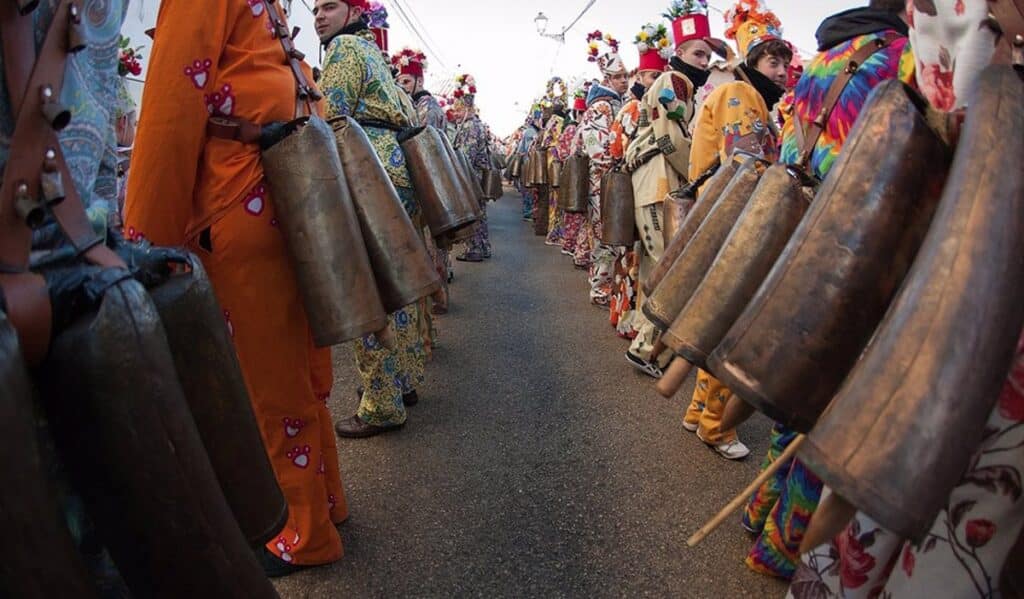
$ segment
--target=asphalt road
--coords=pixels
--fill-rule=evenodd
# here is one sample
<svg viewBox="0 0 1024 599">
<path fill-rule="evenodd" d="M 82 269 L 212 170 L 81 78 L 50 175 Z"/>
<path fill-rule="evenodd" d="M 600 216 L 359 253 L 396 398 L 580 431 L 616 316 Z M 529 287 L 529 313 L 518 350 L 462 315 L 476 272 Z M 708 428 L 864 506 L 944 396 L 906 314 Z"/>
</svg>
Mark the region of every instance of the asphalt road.
<svg viewBox="0 0 1024 599">
<path fill-rule="evenodd" d="M 753 450 L 750 459 L 740 463 L 726 462 L 681 428 L 680 421 L 694 381 L 670 402 L 654 393 L 652 380 L 635 372 L 623 359 L 626 342 L 616 337 L 605 312 L 589 305 L 584 273 L 573 269 L 569 258 L 543 243 L 519 217 L 519 197 L 508 194 L 490 209 L 495 259 L 483 264 L 457 264 L 451 313 L 440 320 L 440 345 L 428 367 L 428 379 L 403 431 L 365 440 L 339 440 L 339 454 L 352 517 L 341 528 L 346 554 L 339 563 L 295 574 L 276 583 L 282 597 L 632 597 L 755 598 L 784 596 L 785 584 L 749 572 L 742 563 L 751 542 L 734 517 L 697 548 L 687 549 L 684 540 L 754 477 L 768 441 L 769 423 L 758 417 L 742 427 L 741 436 Z M 356 378 L 350 347 L 336 350 L 336 382 L 331 407 L 337 418 L 354 413 Z"/>
</svg>

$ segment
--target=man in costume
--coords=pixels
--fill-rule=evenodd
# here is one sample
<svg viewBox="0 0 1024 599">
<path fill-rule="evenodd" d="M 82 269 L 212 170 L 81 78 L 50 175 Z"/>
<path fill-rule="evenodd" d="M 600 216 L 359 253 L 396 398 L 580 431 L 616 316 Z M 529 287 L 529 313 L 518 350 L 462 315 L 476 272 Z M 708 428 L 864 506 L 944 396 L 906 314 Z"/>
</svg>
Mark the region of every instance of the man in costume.
<svg viewBox="0 0 1024 599">
<path fill-rule="evenodd" d="M 485 170 L 490 168 L 490 142 L 486 127 L 478 115 L 475 105 L 475 98 L 477 91 L 475 80 L 470 74 L 463 74 L 456 79 L 455 104 L 454 112 L 457 126 L 453 144 L 456 150 L 462 152 L 468 157 L 473 171 L 471 175 L 479 180 Z M 479 198 L 481 214 L 476 232 L 468 242 L 466 251 L 455 259 L 466 262 L 481 262 L 491 258 L 492 250 L 486 213 L 486 200 Z"/>
<path fill-rule="evenodd" d="M 422 126 L 431 126 L 443 133 L 446 131 L 447 118 L 438 100 L 424 88 L 424 76 L 428 67 L 426 54 L 419 50 L 405 48 L 391 58 L 393 68 L 396 72 L 396 82 L 412 99 L 416 112 L 418 124 Z M 435 301 L 432 309 L 434 314 L 445 314 L 448 310 L 448 286 L 450 282 L 452 271 L 449 248 L 439 246 L 432 238 L 427 236 L 427 247 L 445 290 L 441 301 Z"/>
<path fill-rule="evenodd" d="M 588 81 L 580 88 L 574 92 L 574 97 L 572 115 L 572 124 L 566 127 L 560 140 L 558 154 L 563 163 L 576 151 L 575 139 L 578 133 L 579 122 L 586 110 L 586 98 L 593 83 Z M 562 253 L 574 258 L 581 229 L 588 216 L 582 213 L 564 212 L 562 224 Z"/>
<path fill-rule="evenodd" d="M 519 160 L 525 168 L 525 162 L 534 143 L 540 134 L 542 125 L 541 111 L 539 105 L 534 105 L 527 116 L 516 151 L 514 159 Z M 535 191 L 524 186 L 520 177 L 518 187 L 523 198 L 522 215 L 524 221 L 532 220 L 533 216 L 535 197 Z"/>
<path fill-rule="evenodd" d="M 271 36 L 270 8 L 262 2 L 232 2 L 221 0 L 199 4 L 185 0 L 165 0 L 161 6 L 149 67 L 149 76 L 128 185 L 125 220 L 127 235 L 133 239 L 145 238 L 160 246 L 186 246 L 203 260 L 231 333 L 262 435 L 290 511 L 287 527 L 265 548 L 264 567 L 271 576 L 287 574 L 302 567 L 334 562 L 342 557 L 342 544 L 336 528 L 348 515 L 339 472 L 336 448 L 326 404 L 333 383 L 330 349 L 314 347 L 294 271 L 276 221 L 260 161 L 261 139 L 240 141 L 206 133 L 210 115 L 265 126 L 294 119 L 297 107 L 296 82 L 279 40 Z M 312 72 L 304 65 L 303 72 L 311 80 Z"/>
<path fill-rule="evenodd" d="M 403 102 L 404 93 L 393 81 L 389 65 L 382 55 L 374 35 L 364 23 L 363 15 L 368 6 L 366 0 L 316 0 L 316 30 L 325 49 L 321 82 L 327 101 L 326 117 L 347 116 L 357 121 L 365 130 L 413 223 L 419 223 L 419 209 L 415 200 L 405 158 L 397 139 L 398 132 L 409 125 L 414 117 Z M 349 438 L 367 437 L 393 430 L 404 425 L 407 417 L 406 407 L 418 402 L 416 387 L 422 384 L 426 357 L 420 326 L 420 306 L 413 303 L 389 315 L 389 323 L 395 333 L 394 349 L 389 349 L 374 335 L 368 335 L 355 343 L 356 364 L 362 381 L 359 406 L 355 415 L 337 422 L 335 428 L 339 436 Z"/>
<path fill-rule="evenodd" d="M 1024 523 L 1024 493 L 1020 492 L 1024 468 L 1024 334 L 1003 387 L 987 419 L 984 440 L 972 450 L 970 464 L 922 543 L 915 544 L 888 530 L 859 511 L 850 524 L 834 540 L 803 555 L 788 596 L 797 599 L 810 596 L 849 598 L 888 597 L 899 599 L 926 597 L 984 598 L 1021 596 L 1021 586 L 1002 585 L 1002 579 L 1010 574 L 1020 582 L 1020 561 L 1024 547 L 1020 539 Z M 996 60 L 1005 63 L 1009 45 L 989 19 L 989 4 L 984 0 L 938 0 L 933 3 L 914 3 L 910 15 L 910 44 L 914 50 L 915 75 L 918 88 L 934 109 L 952 112 L 969 105 L 976 94 L 979 74 L 996 52 Z M 887 485 L 877 491 L 897 498 L 901 492 L 900 481 L 886 481 Z M 932 443 L 956 443 L 956 439 L 938 439 Z M 1024 14 L 1024 6 L 1016 1 L 1016 10 Z"/>
<path fill-rule="evenodd" d="M 564 130 L 566 122 L 566 107 L 568 100 L 568 93 L 565 82 L 559 77 L 553 77 L 548 83 L 545 98 L 545 113 L 546 119 L 542 133 L 537 142 L 547 155 L 546 167 L 551 174 L 553 163 L 557 161 L 557 144 Z M 562 231 L 562 212 L 558 207 L 558 190 L 551 180 L 545 194 L 539 194 L 538 201 L 546 200 L 545 205 L 537 205 L 536 212 L 547 219 L 545 225 L 547 232 L 544 244 L 553 246 L 561 243 Z"/>
<path fill-rule="evenodd" d="M 777 158 L 777 133 L 770 112 L 784 93 L 792 52 L 782 38 L 778 18 L 758 0 L 741 0 L 736 6 L 726 12 L 727 37 L 736 40 L 743 62 L 735 71 L 735 80 L 715 88 L 700 110 L 694 130 L 688 177 L 693 180 L 712 167 L 716 160 L 727 161 L 735 150 L 744 150 L 769 160 Z M 684 429 L 697 433 L 698 437 L 727 459 L 743 459 L 750 451 L 738 438 L 735 430 L 723 431 L 720 425 L 725 403 L 732 395 L 728 389 L 705 371 L 699 369 L 695 391 L 683 423 Z"/>
<path fill-rule="evenodd" d="M 849 133 L 873 89 L 888 80 L 897 79 L 912 84 L 913 57 L 906 37 L 908 30 L 901 16 L 905 11 L 904 0 L 873 0 L 868 7 L 848 10 L 826 19 L 817 31 L 819 54 L 811 61 L 805 75 L 796 88 L 781 104 L 780 112 L 784 120 L 780 162 L 804 167 L 796 131 L 797 121 L 805 128 L 816 118 L 834 81 L 847 67 L 853 55 L 862 48 L 882 40 L 888 35 L 897 36 L 891 44 L 879 50 L 860 64 L 854 77 L 846 86 L 828 117 L 827 125 L 814 147 L 806 165 L 810 174 L 819 181 L 824 180 L 842 149 Z M 781 467 L 751 498 L 744 513 L 742 525 L 758 537 L 746 560 L 748 567 L 758 572 L 783 578 L 791 578 L 798 562 L 798 549 L 809 519 L 817 506 L 821 491 L 821 481 L 797 459 Z M 770 466 L 797 436 L 797 432 L 776 422 L 771 434 L 771 442 L 763 467 Z"/>
<path fill-rule="evenodd" d="M 615 161 L 611 153 L 612 132 L 611 126 L 622 105 L 623 97 L 629 86 L 628 70 L 618 52 L 618 41 L 597 31 L 588 35 L 589 53 L 588 60 L 597 64 L 604 78 L 601 84 L 593 84 L 587 99 L 587 110 L 581 119 L 577 134 L 576 151 L 585 153 L 590 159 L 590 203 L 589 218 L 580 229 L 574 260 L 577 267 L 589 269 L 590 301 L 599 306 L 608 306 L 614 274 L 615 249 L 601 243 L 601 217 L 600 194 L 601 179 L 614 165 Z M 605 44 L 608 50 L 602 55 L 599 44 Z"/>
<path fill-rule="evenodd" d="M 707 67 L 713 51 L 710 42 L 710 24 L 705 10 L 699 6 L 674 5 L 669 10 L 675 46 L 669 61 L 670 72 L 660 75 L 641 101 L 640 128 L 636 135 L 637 143 L 631 144 L 626 153 L 626 166 L 632 172 L 637 224 L 640 235 L 639 281 L 652 270 L 664 253 L 663 210 L 666 195 L 680 187 L 687 179 L 690 145 L 689 128 L 695 114 L 695 92 L 707 79 Z M 653 355 L 658 330 L 639 309 L 645 298 L 639 297 L 632 324 L 637 333 L 625 355 L 627 362 L 648 376 L 660 379 L 671 354 Z"/>
</svg>

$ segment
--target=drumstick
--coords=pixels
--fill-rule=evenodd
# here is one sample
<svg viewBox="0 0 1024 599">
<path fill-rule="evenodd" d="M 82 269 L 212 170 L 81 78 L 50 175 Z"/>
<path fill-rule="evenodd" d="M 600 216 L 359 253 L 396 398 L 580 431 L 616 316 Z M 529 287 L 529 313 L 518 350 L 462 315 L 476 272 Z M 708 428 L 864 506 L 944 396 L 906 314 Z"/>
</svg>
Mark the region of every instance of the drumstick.
<svg viewBox="0 0 1024 599">
<path fill-rule="evenodd" d="M 687 545 L 692 548 L 703 540 L 747 501 L 751 495 L 755 492 L 784 465 L 794 456 L 806 439 L 805 435 L 801 434 L 795 438 L 781 455 L 759 475 L 741 492 L 710 520 L 688 539 Z"/>
<path fill-rule="evenodd" d="M 677 357 L 670 365 L 656 386 L 657 392 L 665 398 L 672 398 L 678 391 L 691 371 L 693 367 L 691 363 L 681 357 Z"/>
</svg>

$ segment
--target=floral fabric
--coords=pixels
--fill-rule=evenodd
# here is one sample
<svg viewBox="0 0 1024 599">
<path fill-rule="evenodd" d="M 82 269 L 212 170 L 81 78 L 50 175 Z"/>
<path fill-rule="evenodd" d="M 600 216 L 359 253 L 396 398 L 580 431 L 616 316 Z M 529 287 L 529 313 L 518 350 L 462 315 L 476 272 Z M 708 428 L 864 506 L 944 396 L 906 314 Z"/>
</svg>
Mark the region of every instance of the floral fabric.
<svg viewBox="0 0 1024 599">
<path fill-rule="evenodd" d="M 491 165 L 490 156 L 490 140 L 485 125 L 478 116 L 473 115 L 459 125 L 453 144 L 456 149 L 465 153 L 469 160 L 474 170 L 473 176 L 480 177 L 485 169 L 489 169 Z M 467 243 L 469 252 L 484 256 L 490 256 L 492 250 L 490 241 L 486 210 L 486 200 L 480 199 L 480 206 L 483 214 L 478 222 L 478 230 Z"/>
</svg>

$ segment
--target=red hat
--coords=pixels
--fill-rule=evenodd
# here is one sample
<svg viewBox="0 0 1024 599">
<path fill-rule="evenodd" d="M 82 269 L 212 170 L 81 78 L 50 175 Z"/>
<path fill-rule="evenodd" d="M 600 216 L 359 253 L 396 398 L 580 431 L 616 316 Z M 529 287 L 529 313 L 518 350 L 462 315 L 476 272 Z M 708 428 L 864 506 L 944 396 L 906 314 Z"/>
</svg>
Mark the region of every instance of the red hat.
<svg viewBox="0 0 1024 599">
<path fill-rule="evenodd" d="M 427 68 L 427 58 L 423 51 L 405 48 L 391 58 L 392 66 L 397 69 L 400 75 L 409 75 L 415 77 L 423 77 L 424 73 Z"/>
<path fill-rule="evenodd" d="M 375 38 L 375 41 L 378 46 L 384 53 L 388 52 L 388 28 L 370 28 L 370 30 L 373 34 Z"/>
<path fill-rule="evenodd" d="M 361 8 L 365 10 L 369 10 L 369 0 L 340 0 L 343 2 L 354 8 Z"/>
<path fill-rule="evenodd" d="M 706 14 L 691 14 L 675 19 L 672 23 L 673 35 L 677 49 L 685 43 L 694 40 L 705 40 L 711 37 L 711 30 L 709 20 Z"/>
<path fill-rule="evenodd" d="M 633 40 L 639 51 L 639 62 L 638 71 L 664 71 L 673 52 L 668 36 L 667 28 L 663 25 L 646 24 Z"/>
</svg>

